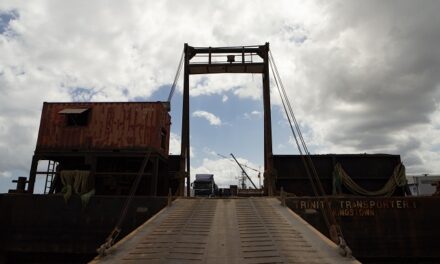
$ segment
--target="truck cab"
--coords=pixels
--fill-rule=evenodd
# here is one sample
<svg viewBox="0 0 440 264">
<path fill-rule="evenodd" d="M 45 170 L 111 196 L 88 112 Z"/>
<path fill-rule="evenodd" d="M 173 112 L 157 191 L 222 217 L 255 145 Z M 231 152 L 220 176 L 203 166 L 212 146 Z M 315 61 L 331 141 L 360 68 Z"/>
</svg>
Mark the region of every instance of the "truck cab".
<svg viewBox="0 0 440 264">
<path fill-rule="evenodd" d="M 216 195 L 218 190 L 218 188 L 214 180 L 214 175 L 212 174 L 196 174 L 196 178 L 192 185 L 192 186 L 194 190 L 194 196 L 206 196 L 211 197 Z"/>
</svg>

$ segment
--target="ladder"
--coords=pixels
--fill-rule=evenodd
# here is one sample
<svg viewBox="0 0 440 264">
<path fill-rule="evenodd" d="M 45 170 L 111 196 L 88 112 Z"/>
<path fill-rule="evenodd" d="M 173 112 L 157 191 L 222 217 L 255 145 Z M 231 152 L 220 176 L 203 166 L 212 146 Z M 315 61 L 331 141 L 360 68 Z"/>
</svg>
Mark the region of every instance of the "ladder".
<svg viewBox="0 0 440 264">
<path fill-rule="evenodd" d="M 59 164 L 55 161 L 50 160 L 49 159 L 46 173 L 46 177 L 44 190 L 44 194 L 48 194 L 49 193 L 52 186 L 53 181 L 56 173 L 56 166 Z"/>
</svg>

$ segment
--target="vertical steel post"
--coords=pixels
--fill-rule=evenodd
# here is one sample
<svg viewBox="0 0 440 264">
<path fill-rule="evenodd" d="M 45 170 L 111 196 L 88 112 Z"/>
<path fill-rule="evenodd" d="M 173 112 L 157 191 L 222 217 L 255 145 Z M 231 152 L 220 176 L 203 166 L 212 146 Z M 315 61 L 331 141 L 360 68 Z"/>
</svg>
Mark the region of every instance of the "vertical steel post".
<svg viewBox="0 0 440 264">
<path fill-rule="evenodd" d="M 184 48 L 184 75 L 183 98 L 182 118 L 181 147 L 181 153 L 179 178 L 179 195 L 184 197 L 185 183 L 185 177 L 189 178 L 190 168 L 189 137 L 189 73 L 188 69 L 189 61 L 189 52 L 188 45 L 189 44 L 185 43 Z"/>
<path fill-rule="evenodd" d="M 97 162 L 98 158 L 96 154 L 91 154 L 91 161 L 90 166 L 92 181 L 94 187 L 95 189 L 96 183 L 96 176 L 97 166 Z M 60 182 L 61 180 L 61 174 L 59 165 L 58 163 L 58 168 L 57 172 L 59 179 Z"/>
<path fill-rule="evenodd" d="M 30 171 L 28 186 L 27 192 L 32 194 L 34 192 L 34 188 L 36 179 L 36 174 L 40 157 L 34 155 L 32 159 L 32 161 Z"/>
<path fill-rule="evenodd" d="M 185 77 L 184 84 L 186 91 L 185 96 L 187 103 L 186 109 L 187 129 L 185 136 L 186 136 L 186 143 L 187 141 L 186 148 L 186 172 L 185 177 L 186 175 L 187 191 L 187 196 L 189 196 L 190 182 L 190 160 L 191 162 L 190 155 L 190 109 L 189 82 L 189 71 L 188 69 L 190 57 L 189 50 L 187 47 L 187 54 L 185 57 Z M 182 193 L 183 197 L 184 193 Z"/>
<path fill-rule="evenodd" d="M 272 155 L 272 140 L 271 117 L 270 94 L 269 71 L 268 53 L 269 51 L 269 43 L 267 42 L 263 48 L 263 52 L 264 68 L 262 76 L 263 82 L 263 94 L 264 116 L 264 163 L 265 169 L 264 176 L 265 186 L 265 191 L 268 196 L 273 196 L 274 188 L 273 170 Z"/>
<path fill-rule="evenodd" d="M 153 170 L 151 176 L 151 180 L 150 195 L 155 196 L 157 196 L 158 183 L 159 165 L 159 159 L 157 156 L 151 160 L 153 164 Z"/>
</svg>

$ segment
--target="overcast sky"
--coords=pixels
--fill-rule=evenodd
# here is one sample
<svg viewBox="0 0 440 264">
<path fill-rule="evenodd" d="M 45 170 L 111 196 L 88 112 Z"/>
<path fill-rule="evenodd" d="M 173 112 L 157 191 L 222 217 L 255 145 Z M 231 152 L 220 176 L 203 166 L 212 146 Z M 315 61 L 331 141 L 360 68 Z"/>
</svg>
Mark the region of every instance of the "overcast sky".
<svg viewBox="0 0 440 264">
<path fill-rule="evenodd" d="M 314 153 L 381 153 L 400 154 L 409 173 L 440 173 L 440 21 L 438 1 L 124 1 L 14 1 L 2 0 L 0 6 L 0 193 L 12 187 L 11 180 L 21 175 L 27 176 L 35 145 L 43 101 L 121 101 L 166 100 L 184 44 L 196 46 L 227 46 L 263 44 L 268 41 L 310 149 Z M 192 172 L 213 172 L 221 185 L 236 183 L 239 170 L 231 161 L 219 157 L 216 153 L 227 155 L 232 152 L 252 168 L 262 168 L 263 152 L 261 75 L 204 75 L 191 78 L 191 124 Z M 276 90 L 272 89 L 274 153 L 298 153 L 292 143 Z M 182 79 L 172 102 L 172 128 L 171 153 L 179 153 Z"/>
</svg>

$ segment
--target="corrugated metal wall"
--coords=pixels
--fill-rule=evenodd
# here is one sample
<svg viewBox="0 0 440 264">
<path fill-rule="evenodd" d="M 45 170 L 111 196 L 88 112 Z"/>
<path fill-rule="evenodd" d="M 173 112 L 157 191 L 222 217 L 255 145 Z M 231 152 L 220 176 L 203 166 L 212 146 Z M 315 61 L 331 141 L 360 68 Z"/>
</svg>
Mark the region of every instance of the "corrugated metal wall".
<svg viewBox="0 0 440 264">
<path fill-rule="evenodd" d="M 140 149 L 148 147 L 153 147 L 160 151 L 166 156 L 168 153 L 170 129 L 170 116 L 164 103 L 160 102 L 128 102 L 126 103 L 44 103 L 42 113 L 39 134 L 37 144 L 37 150 L 41 150 L 54 149 L 58 150 L 69 149 L 91 149 L 95 150 L 106 149 Z M 60 114 L 59 112 L 66 109 L 79 109 L 82 108 L 89 108 L 88 124 L 84 126 L 69 126 L 67 120 L 67 114 Z M 163 131 L 166 136 L 164 149 L 161 145 Z"/>
</svg>

